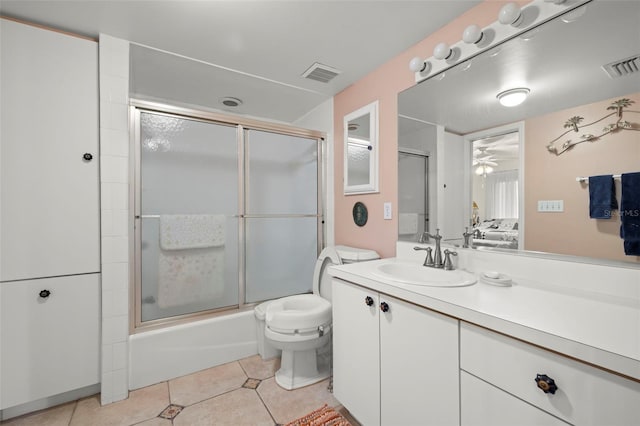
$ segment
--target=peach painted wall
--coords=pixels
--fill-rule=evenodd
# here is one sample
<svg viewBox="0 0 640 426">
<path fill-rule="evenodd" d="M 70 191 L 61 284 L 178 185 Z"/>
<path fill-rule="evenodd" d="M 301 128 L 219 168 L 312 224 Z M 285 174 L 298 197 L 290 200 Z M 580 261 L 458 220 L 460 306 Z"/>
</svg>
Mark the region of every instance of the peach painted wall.
<svg viewBox="0 0 640 426">
<path fill-rule="evenodd" d="M 563 125 L 570 117 L 577 116 L 585 117 L 583 123 L 590 123 L 612 112 L 605 109 L 614 101 L 625 97 L 636 101 L 631 110 L 640 110 L 640 92 L 565 110 L 526 120 L 525 125 L 525 249 L 625 261 L 640 262 L 640 256 L 625 256 L 623 248 L 623 243 L 619 235 L 620 223 L 619 214 L 607 220 L 589 219 L 589 192 L 588 185 L 576 182 L 576 177 L 640 171 L 640 131 L 625 130 L 607 135 L 595 142 L 586 142 L 578 145 L 558 156 L 547 151 L 546 145 L 565 131 Z M 564 213 L 538 213 L 537 200 L 564 200 Z M 596 134 L 605 126 L 615 122 L 615 116 L 586 129 L 581 129 L 579 135 L 587 133 Z M 623 118 L 634 123 L 640 123 L 640 114 L 625 114 Z M 617 198 L 620 203 L 620 181 L 616 181 Z M 572 134 L 568 134 L 567 138 L 578 139 Z"/>
<path fill-rule="evenodd" d="M 408 68 L 409 61 L 413 56 L 430 57 L 436 44 L 443 41 L 452 45 L 461 40 L 464 29 L 472 23 L 484 27 L 497 20 L 498 11 L 507 1 L 486 0 L 468 11 L 423 40 L 384 64 L 334 97 L 334 132 L 335 238 L 337 244 L 374 249 L 383 257 L 394 257 L 398 226 L 397 215 L 397 97 L 399 93 L 415 84 L 414 75 Z M 375 100 L 379 100 L 379 193 L 373 194 L 344 196 L 343 188 L 343 116 Z M 355 225 L 352 218 L 352 206 L 359 201 L 368 207 L 368 222 L 363 228 Z M 393 202 L 393 220 L 383 220 L 383 202 Z M 530 1 L 517 1 L 522 6 Z"/>
</svg>

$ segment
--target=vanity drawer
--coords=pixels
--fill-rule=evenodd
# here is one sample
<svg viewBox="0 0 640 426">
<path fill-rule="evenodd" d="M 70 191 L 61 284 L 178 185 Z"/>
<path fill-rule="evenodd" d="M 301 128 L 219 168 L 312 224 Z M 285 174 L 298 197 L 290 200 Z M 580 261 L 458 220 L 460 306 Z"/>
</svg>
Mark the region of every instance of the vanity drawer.
<svg viewBox="0 0 640 426">
<path fill-rule="evenodd" d="M 462 371 L 460 376 L 461 396 L 461 426 L 468 426 L 567 426 L 567 423 L 548 413 L 525 402 L 490 384 Z"/>
<path fill-rule="evenodd" d="M 626 425 L 635 424 L 640 417 L 640 383 L 632 381 L 514 339 L 465 323 L 461 323 L 460 346 L 460 363 L 461 369 L 529 403 L 570 423 L 584 425 Z M 558 388 L 554 393 L 545 393 L 537 387 L 536 376 L 542 373 L 553 379 Z"/>
</svg>

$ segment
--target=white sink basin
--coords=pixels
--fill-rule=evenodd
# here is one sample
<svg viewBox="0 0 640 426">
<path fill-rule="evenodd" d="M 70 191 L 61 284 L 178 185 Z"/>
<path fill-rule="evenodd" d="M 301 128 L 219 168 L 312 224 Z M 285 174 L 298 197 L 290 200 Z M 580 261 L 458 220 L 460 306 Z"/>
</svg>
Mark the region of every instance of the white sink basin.
<svg viewBox="0 0 640 426">
<path fill-rule="evenodd" d="M 400 283 L 424 286 L 439 287 L 459 287 L 472 285 L 477 281 L 475 275 L 465 271 L 459 270 L 446 270 L 424 266 L 420 264 L 397 262 L 379 264 L 371 274 L 388 280 Z"/>
</svg>

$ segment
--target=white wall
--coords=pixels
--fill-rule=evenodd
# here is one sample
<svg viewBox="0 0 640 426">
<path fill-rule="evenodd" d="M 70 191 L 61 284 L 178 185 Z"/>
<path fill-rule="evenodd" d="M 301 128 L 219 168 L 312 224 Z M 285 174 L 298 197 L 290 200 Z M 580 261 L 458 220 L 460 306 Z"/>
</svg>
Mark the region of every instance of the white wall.
<svg viewBox="0 0 640 426">
<path fill-rule="evenodd" d="M 438 147 L 437 151 L 438 175 L 438 186 L 437 190 L 438 198 L 437 204 L 438 214 L 438 224 L 443 240 L 463 239 L 462 234 L 466 225 L 465 221 L 471 214 L 471 206 L 465 201 L 469 198 L 465 194 L 465 164 L 464 145 L 462 137 L 445 131 L 442 126 L 438 126 Z"/>
<path fill-rule="evenodd" d="M 325 195 L 325 203 L 324 207 L 325 215 L 325 246 L 331 245 L 335 245 L 334 232 L 334 166 L 333 161 L 334 155 L 333 132 L 333 97 L 320 105 L 292 124 L 299 127 L 326 132 L 323 163 L 325 181 L 323 183 Z"/>
</svg>

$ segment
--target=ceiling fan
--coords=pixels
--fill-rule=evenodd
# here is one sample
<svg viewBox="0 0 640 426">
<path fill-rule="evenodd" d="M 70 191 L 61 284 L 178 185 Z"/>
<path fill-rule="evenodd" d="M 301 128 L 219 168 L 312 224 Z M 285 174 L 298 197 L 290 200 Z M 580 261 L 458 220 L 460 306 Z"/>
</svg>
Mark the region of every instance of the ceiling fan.
<svg viewBox="0 0 640 426">
<path fill-rule="evenodd" d="M 499 165 L 493 160 L 497 160 L 495 156 L 491 154 L 486 152 L 489 147 L 483 146 L 477 147 L 477 154 L 475 151 L 474 153 L 472 166 L 480 165 L 495 166 Z"/>
</svg>

